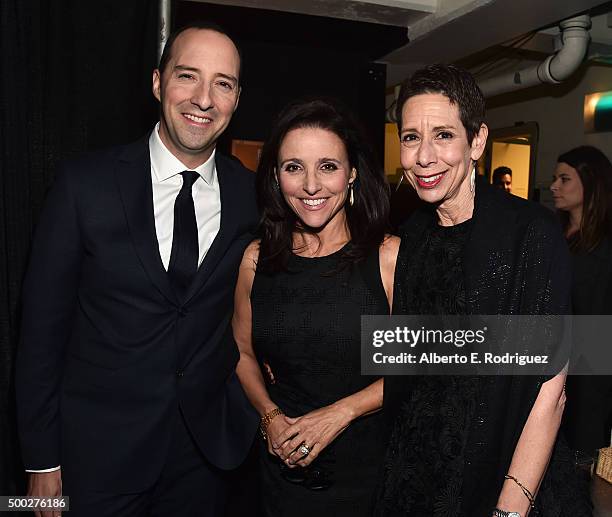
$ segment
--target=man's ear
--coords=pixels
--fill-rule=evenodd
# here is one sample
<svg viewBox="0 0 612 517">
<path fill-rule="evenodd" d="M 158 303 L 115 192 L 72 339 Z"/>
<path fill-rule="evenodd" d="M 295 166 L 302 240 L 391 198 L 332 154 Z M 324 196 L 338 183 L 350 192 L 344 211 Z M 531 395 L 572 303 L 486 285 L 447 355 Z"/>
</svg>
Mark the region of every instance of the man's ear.
<svg viewBox="0 0 612 517">
<path fill-rule="evenodd" d="M 155 69 L 153 72 L 152 83 L 152 92 L 155 98 L 160 102 L 161 102 L 161 75 L 159 69 Z"/>
<path fill-rule="evenodd" d="M 233 108 L 233 113 L 235 112 L 237 108 L 239 103 L 240 97 L 242 90 L 242 89 L 239 85 L 238 90 L 237 97 L 235 103 L 234 110 Z"/>
<path fill-rule="evenodd" d="M 479 131 L 472 140 L 470 156 L 472 160 L 477 161 L 482 155 L 485 149 L 486 144 L 488 136 L 488 128 L 485 123 L 481 124 Z"/>
</svg>

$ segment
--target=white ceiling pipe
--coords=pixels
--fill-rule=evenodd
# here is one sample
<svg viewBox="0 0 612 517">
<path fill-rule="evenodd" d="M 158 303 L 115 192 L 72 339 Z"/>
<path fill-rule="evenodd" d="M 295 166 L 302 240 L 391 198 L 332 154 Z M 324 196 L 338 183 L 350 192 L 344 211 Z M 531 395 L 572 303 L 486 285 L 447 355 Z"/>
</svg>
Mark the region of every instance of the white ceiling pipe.
<svg viewBox="0 0 612 517">
<path fill-rule="evenodd" d="M 572 75 L 581 64 L 586 55 L 590 38 L 588 31 L 592 25 L 589 15 L 581 15 L 560 22 L 562 46 L 558 52 L 550 56 L 540 63 L 519 71 L 506 73 L 495 77 L 479 81 L 478 85 L 486 97 L 491 97 L 501 94 L 541 84 L 558 84 Z"/>
<path fill-rule="evenodd" d="M 157 51 L 158 63 L 170 33 L 171 20 L 172 4 L 171 0 L 159 0 L 158 9 L 159 9 L 158 16 L 158 32 Z"/>
<path fill-rule="evenodd" d="M 553 54 L 540 63 L 519 71 L 507 73 L 477 82 L 486 97 L 491 97 L 504 93 L 542 84 L 558 84 L 569 77 L 579 66 L 586 55 L 590 38 L 588 31 L 592 25 L 589 15 L 581 15 L 560 22 L 562 46 L 557 53 Z M 395 101 L 386 111 L 386 122 L 396 122 Z M 396 87 L 395 97 L 396 101 L 400 87 Z"/>
</svg>

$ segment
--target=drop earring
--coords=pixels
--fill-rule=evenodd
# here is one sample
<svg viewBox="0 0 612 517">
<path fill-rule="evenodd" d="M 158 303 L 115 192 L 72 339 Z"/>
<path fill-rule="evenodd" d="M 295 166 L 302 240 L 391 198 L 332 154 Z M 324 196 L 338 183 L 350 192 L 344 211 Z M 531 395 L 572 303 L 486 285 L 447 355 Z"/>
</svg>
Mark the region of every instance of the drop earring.
<svg viewBox="0 0 612 517">
<path fill-rule="evenodd" d="M 353 206 L 354 204 L 354 182 L 349 184 L 349 202 L 350 206 Z"/>
<path fill-rule="evenodd" d="M 470 182 L 470 192 L 472 192 L 473 193 L 475 189 L 476 169 L 476 165 L 474 165 L 471 173 Z"/>
<path fill-rule="evenodd" d="M 395 189 L 395 191 L 396 193 L 399 189 L 403 181 L 404 177 L 404 172 L 400 177 L 400 178 Z"/>
</svg>

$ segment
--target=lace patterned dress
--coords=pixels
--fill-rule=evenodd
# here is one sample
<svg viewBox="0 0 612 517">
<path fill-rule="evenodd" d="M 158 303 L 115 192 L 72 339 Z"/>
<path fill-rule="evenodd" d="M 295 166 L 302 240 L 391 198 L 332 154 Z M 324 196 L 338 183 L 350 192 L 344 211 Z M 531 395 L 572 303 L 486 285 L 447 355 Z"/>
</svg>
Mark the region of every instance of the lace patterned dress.
<svg viewBox="0 0 612 517">
<path fill-rule="evenodd" d="M 289 271 L 267 275 L 257 271 L 251 294 L 254 348 L 260 360 L 270 366 L 274 379 L 268 386 L 270 397 L 288 415 L 294 417 L 333 403 L 370 385 L 376 378 L 360 375 L 360 315 L 365 314 L 389 314 L 389 309 L 380 275 L 377 249 L 365 262 L 343 268 L 341 250 L 331 255 L 317 258 L 291 257 Z M 269 454 L 262 439 L 260 451 L 261 477 L 264 514 L 272 517 L 329 516 L 371 516 L 372 500 L 386 443 L 384 436 L 382 414 L 378 412 L 356 420 L 306 469 L 285 469 L 277 457 Z"/>
<path fill-rule="evenodd" d="M 441 517 L 460 515 L 461 481 L 468 428 L 474 413 L 476 395 L 480 387 L 479 378 L 460 376 L 440 376 L 418 377 L 389 376 L 385 378 L 385 411 L 392 420 L 392 433 L 385 461 L 385 469 L 375 515 L 385 516 L 408 515 L 415 517 Z M 398 257 L 394 314 L 463 314 L 466 310 L 464 278 L 462 263 L 462 250 L 471 225 L 471 220 L 449 228 L 432 225 L 425 234 L 419 249 L 402 248 Z M 407 268 L 409 254 L 411 269 Z"/>
</svg>

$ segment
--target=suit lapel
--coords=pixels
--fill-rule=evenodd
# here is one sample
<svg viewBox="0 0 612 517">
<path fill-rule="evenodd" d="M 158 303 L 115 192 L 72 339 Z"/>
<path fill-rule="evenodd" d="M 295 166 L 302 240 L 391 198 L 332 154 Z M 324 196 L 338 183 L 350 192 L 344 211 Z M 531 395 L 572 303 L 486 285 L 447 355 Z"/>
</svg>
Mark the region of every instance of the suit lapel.
<svg viewBox="0 0 612 517">
<path fill-rule="evenodd" d="M 121 196 L 129 231 L 137 253 L 142 265 L 151 281 L 164 297 L 174 304 L 178 301 L 162 263 L 155 228 L 150 159 L 147 137 L 126 149 L 120 158 L 115 173 Z"/>
<path fill-rule="evenodd" d="M 216 171 L 220 189 L 221 207 L 220 228 L 213 242 L 195 276 L 186 294 L 185 304 L 201 290 L 222 257 L 233 240 L 236 232 L 238 220 L 240 212 L 240 207 L 237 198 L 232 192 L 233 180 L 232 182 L 233 171 L 226 161 L 217 155 L 216 164 Z"/>
</svg>

